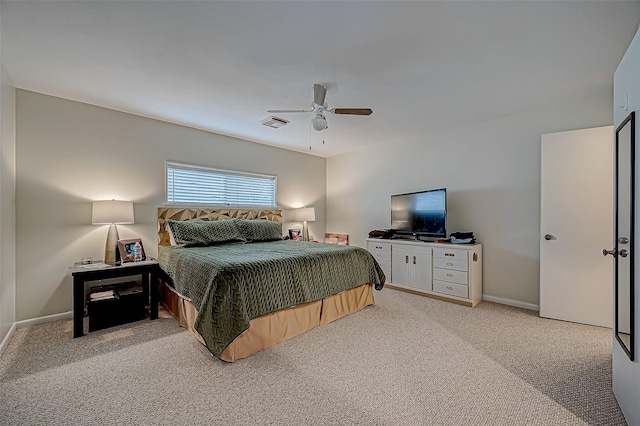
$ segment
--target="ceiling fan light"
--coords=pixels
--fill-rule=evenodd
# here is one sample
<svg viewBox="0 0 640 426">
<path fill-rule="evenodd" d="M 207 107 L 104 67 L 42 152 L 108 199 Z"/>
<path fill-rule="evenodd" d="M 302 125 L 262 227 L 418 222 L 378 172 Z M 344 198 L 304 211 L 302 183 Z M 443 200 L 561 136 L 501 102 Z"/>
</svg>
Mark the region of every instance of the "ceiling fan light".
<svg viewBox="0 0 640 426">
<path fill-rule="evenodd" d="M 324 116 L 322 115 L 317 115 L 311 120 L 312 126 L 315 130 L 319 131 L 324 130 L 327 128 L 327 122 Z"/>
</svg>

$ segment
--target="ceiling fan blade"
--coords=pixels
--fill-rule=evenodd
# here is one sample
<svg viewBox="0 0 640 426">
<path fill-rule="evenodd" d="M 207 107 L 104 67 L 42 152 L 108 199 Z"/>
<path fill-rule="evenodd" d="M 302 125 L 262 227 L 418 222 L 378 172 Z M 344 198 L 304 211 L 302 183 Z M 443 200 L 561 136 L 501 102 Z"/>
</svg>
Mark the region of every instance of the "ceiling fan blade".
<svg viewBox="0 0 640 426">
<path fill-rule="evenodd" d="M 267 110 L 268 113 L 300 113 L 313 112 L 313 109 L 306 110 L 302 110 L 298 109 L 299 110 Z"/>
<path fill-rule="evenodd" d="M 314 104 L 322 106 L 324 106 L 327 88 L 320 84 L 314 84 Z"/>
<path fill-rule="evenodd" d="M 372 113 L 372 109 L 366 108 L 335 108 L 327 111 L 337 114 L 362 115 L 371 115 Z"/>
</svg>

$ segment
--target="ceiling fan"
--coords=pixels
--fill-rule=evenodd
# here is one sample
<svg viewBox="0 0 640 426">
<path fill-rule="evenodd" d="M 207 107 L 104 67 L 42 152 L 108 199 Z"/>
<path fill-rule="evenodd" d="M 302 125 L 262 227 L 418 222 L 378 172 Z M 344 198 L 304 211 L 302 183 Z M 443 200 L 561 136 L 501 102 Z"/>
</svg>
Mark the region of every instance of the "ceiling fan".
<svg viewBox="0 0 640 426">
<path fill-rule="evenodd" d="M 312 128 L 318 131 L 326 130 L 328 127 L 327 121 L 324 112 L 329 112 L 335 114 L 358 115 L 368 115 L 372 114 L 372 109 L 368 108 L 335 108 L 329 109 L 325 100 L 327 88 L 321 84 L 314 84 L 314 95 L 313 102 L 310 109 L 292 110 L 268 110 L 269 113 L 300 113 L 313 112 L 314 116 L 311 121 Z"/>
</svg>

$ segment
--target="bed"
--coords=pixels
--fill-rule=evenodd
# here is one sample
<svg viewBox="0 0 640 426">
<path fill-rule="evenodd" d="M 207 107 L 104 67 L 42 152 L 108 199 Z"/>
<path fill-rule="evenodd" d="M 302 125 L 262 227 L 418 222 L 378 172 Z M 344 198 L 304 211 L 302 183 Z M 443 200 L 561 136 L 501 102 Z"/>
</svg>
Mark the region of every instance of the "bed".
<svg viewBox="0 0 640 426">
<path fill-rule="evenodd" d="M 158 208 L 159 261 L 162 272 L 161 299 L 166 308 L 207 347 L 213 355 L 225 361 L 232 362 L 324 324 L 374 304 L 373 289 L 381 290 L 386 280 L 383 271 L 369 252 L 359 247 L 287 240 L 282 240 L 282 210 Z"/>
</svg>

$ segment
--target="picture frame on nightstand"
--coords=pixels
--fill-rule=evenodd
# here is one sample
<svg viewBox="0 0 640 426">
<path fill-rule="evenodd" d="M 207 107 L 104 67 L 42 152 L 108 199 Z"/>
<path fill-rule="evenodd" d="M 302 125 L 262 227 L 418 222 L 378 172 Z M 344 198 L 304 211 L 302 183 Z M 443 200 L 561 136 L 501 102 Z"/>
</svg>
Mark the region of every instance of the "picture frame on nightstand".
<svg viewBox="0 0 640 426">
<path fill-rule="evenodd" d="M 290 239 L 296 241 L 301 241 L 302 239 L 302 234 L 300 229 L 299 229 L 293 228 L 295 229 L 290 229 L 288 230 Z"/>
<path fill-rule="evenodd" d="M 139 243 L 141 248 L 141 260 L 146 260 L 146 256 L 142 242 L 140 238 L 136 238 L 132 239 L 128 239 L 118 240 L 118 249 L 120 254 L 121 262 L 123 263 L 130 262 L 134 262 L 134 248 L 136 243 Z"/>
</svg>

